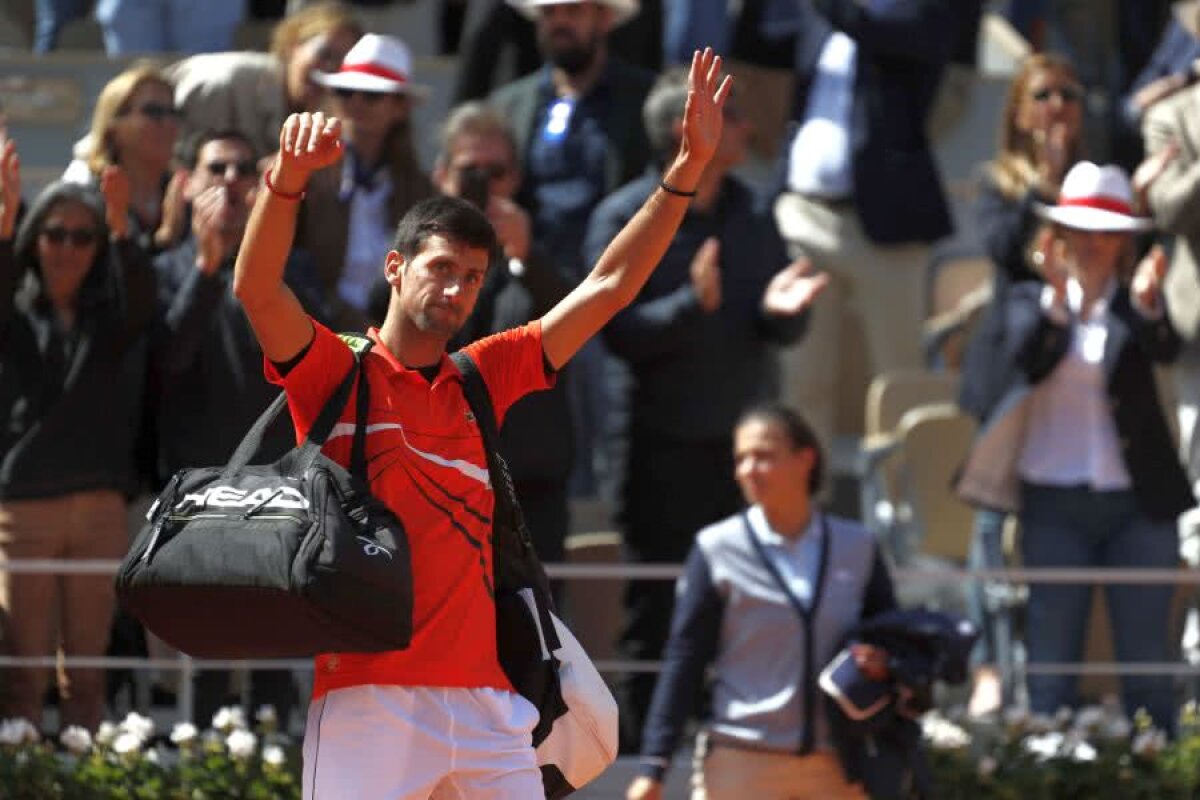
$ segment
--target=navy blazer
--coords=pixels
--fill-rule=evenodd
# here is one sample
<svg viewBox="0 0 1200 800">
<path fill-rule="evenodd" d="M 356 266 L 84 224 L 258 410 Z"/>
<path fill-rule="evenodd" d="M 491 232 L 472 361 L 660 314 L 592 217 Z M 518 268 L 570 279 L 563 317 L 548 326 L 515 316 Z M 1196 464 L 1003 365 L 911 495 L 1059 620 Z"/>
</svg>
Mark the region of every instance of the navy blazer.
<svg viewBox="0 0 1200 800">
<path fill-rule="evenodd" d="M 850 136 L 853 164 L 854 202 L 866 234 L 874 243 L 931 242 L 952 233 L 953 224 L 925 128 L 943 71 L 954 52 L 957 15 L 961 14 L 958 0 L 893 0 L 873 5 L 855 0 L 815 0 L 795 4 L 797 93 L 793 119 L 802 121 L 822 50 L 833 30 L 841 30 L 857 44 L 857 59 Z M 786 142 L 777 182 L 779 192 L 785 188 L 787 156 L 798 122 Z"/>
<path fill-rule="evenodd" d="M 1152 365 L 1172 362 L 1180 352 L 1181 341 L 1165 312 L 1157 319 L 1147 319 L 1134 309 L 1128 288 L 1119 286 L 1111 302 L 1103 365 L 1107 376 L 1107 393 L 1123 457 L 1140 510 L 1154 520 L 1172 520 L 1196 503 L 1159 400 Z M 1004 305 L 1004 333 L 991 362 L 1004 371 L 1002 391 L 996 403 L 986 411 L 983 438 L 1004 413 L 1015 407 L 1014 399 L 1048 377 L 1067 353 L 1071 342 L 1071 327 L 1053 322 L 1040 308 L 1041 284 L 1025 283 L 1010 287 Z"/>
</svg>

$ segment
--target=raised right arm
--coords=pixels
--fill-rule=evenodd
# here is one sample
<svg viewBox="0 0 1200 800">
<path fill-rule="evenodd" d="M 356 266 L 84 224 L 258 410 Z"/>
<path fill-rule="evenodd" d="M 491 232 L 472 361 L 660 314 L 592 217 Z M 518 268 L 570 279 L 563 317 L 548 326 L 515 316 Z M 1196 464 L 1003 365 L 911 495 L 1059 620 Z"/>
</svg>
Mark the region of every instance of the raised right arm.
<svg viewBox="0 0 1200 800">
<path fill-rule="evenodd" d="M 340 124 L 336 118 L 327 118 L 321 113 L 306 113 L 290 115 L 281 129 L 279 154 L 267 177 L 269 184 L 259 191 L 235 265 L 234 292 L 243 306 L 264 354 L 269 360 L 279 363 L 291 360 L 309 345 L 313 337 L 312 322 L 296 297 L 283 281 L 284 268 L 293 243 L 299 203 L 311 172 L 334 163 L 341 157 Z"/>
</svg>

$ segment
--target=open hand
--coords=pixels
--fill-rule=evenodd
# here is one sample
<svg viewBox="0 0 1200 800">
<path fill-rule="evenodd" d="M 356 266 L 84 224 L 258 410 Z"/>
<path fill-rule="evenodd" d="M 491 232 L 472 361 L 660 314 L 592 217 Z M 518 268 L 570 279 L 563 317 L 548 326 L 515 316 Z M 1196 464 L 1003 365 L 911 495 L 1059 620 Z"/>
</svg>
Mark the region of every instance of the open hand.
<svg viewBox="0 0 1200 800">
<path fill-rule="evenodd" d="M 486 214 L 496 233 L 497 239 L 507 257 L 524 261 L 528 256 L 531 239 L 531 223 L 529 215 L 515 203 L 505 197 L 491 196 L 488 202 Z"/>
<path fill-rule="evenodd" d="M 1138 199 L 1141 210 L 1148 211 L 1148 192 L 1152 185 L 1165 171 L 1168 166 L 1173 162 L 1180 152 L 1180 147 L 1178 141 L 1172 140 L 1160 150 L 1146 158 L 1135 170 L 1131 180 L 1132 187 Z"/>
<path fill-rule="evenodd" d="M 11 240 L 13 236 L 17 212 L 20 202 L 20 194 L 21 188 L 19 162 L 15 141 L 8 140 L 0 144 L 0 240 Z"/>
<path fill-rule="evenodd" d="M 100 189 L 105 201 L 106 223 L 113 238 L 122 239 L 128 235 L 128 216 L 132 189 L 128 175 L 120 166 L 110 165 L 105 167 L 100 177 Z"/>
<path fill-rule="evenodd" d="M 1168 269 L 1168 260 L 1162 245 L 1155 245 L 1139 263 L 1136 269 L 1130 285 L 1130 291 L 1136 303 L 1144 309 L 1156 311 L 1160 308 L 1162 285 Z"/>
<path fill-rule="evenodd" d="M 222 219 L 229 203 L 225 186 L 211 186 L 203 191 L 194 198 L 192 204 L 192 231 L 197 247 L 196 266 L 205 276 L 214 274 L 232 250 L 230 238 L 222 229 Z"/>
<path fill-rule="evenodd" d="M 712 313 L 720 307 L 722 299 L 721 284 L 721 273 L 719 264 L 720 244 L 716 238 L 710 236 L 701 246 L 693 257 L 690 266 L 690 274 L 693 290 L 697 296 L 702 309 L 707 313 Z"/>
<path fill-rule="evenodd" d="M 710 160 L 720 140 L 723 123 L 723 107 L 732 88 L 732 76 L 721 77 L 722 58 L 713 53 L 712 48 L 707 48 L 702 52 L 695 50 L 689 74 L 688 91 L 682 128 L 682 141 L 680 155 L 684 161 L 694 161 L 702 167 Z"/>
<path fill-rule="evenodd" d="M 154 235 L 155 244 L 164 249 L 173 246 L 181 237 L 186 216 L 185 184 L 188 178 L 188 171 L 179 168 L 172 175 L 167 186 L 162 204 L 160 224 Z"/>
<path fill-rule="evenodd" d="M 341 137 L 341 121 L 335 117 L 328 117 L 320 111 L 314 113 L 304 112 L 291 114 L 283 124 L 280 137 L 280 150 L 275 163 L 272 183 L 282 192 L 297 192 L 303 189 L 311 173 L 336 163 L 342 156 L 344 147 Z"/>
<path fill-rule="evenodd" d="M 816 297 L 829 284 L 829 276 L 824 273 L 815 273 L 813 263 L 807 258 L 800 258 L 781 270 L 771 279 L 764 293 L 762 302 L 763 310 L 770 316 L 794 316 L 808 308 Z"/>
</svg>

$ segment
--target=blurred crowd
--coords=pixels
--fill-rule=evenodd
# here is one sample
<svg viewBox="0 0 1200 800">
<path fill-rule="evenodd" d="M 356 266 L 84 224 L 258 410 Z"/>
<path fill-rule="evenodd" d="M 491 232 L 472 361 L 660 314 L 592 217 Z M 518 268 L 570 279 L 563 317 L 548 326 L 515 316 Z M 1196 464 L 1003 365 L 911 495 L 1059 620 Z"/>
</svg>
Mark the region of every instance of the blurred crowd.
<svg viewBox="0 0 1200 800">
<path fill-rule="evenodd" d="M 642 292 L 569 367 L 552 390 L 520 402 L 503 427 L 503 448 L 542 560 L 562 562 L 573 497 L 608 499 L 628 563 L 684 563 L 703 528 L 737 513 L 752 494 L 734 469 L 735 424 L 750 407 L 777 400 L 803 413 L 818 453 L 855 428 L 872 377 L 917 367 L 960 372 L 962 409 L 979 422 L 954 490 L 977 509 L 972 558 L 982 568 L 1012 563 L 1002 533 L 1016 519 L 1018 561 L 1029 567 L 1173 567 L 1179 563 L 1178 518 L 1194 506 L 1200 446 L 1200 2 L 1112 0 L 1104 19 L 1084 0 L 742 0 L 510 0 L 487 3 L 479 25 L 463 27 L 465 0 L 439 6 L 458 65 L 453 107 L 434 131 L 414 127 L 412 110 L 429 97 L 402 31 L 367 31 L 352 6 L 333 2 L 270 3 L 100 0 L 94 10 L 110 55 L 176 53 L 132 63 L 97 95 L 89 130 L 63 159 L 64 175 L 35 196 L 21 195 L 20 142 L 0 140 L 0 559 L 120 559 L 128 545 L 127 508 L 153 496 L 178 468 L 223 463 L 276 392 L 262 376 L 262 355 L 231 288 L 232 265 L 287 114 L 318 109 L 341 118 L 346 157 L 314 177 L 304 197 L 286 279 L 310 314 L 341 331 L 379 325 L 391 296 L 381 268 L 398 220 L 415 202 L 438 193 L 465 198 L 487 212 L 504 250 L 457 345 L 536 319 L 567 294 L 653 190 L 679 142 L 691 51 L 711 44 L 736 79 L 720 143 L 673 244 Z M 15 657 L 146 652 L 145 635 L 116 609 L 109 577 L 0 572 L 0 650 Z M 973 69 L 983 11 L 1000 11 L 1034 46 L 1009 85 L 992 158 L 979 167 L 971 208 L 954 214 L 927 133 L 956 76 Z M 971 219 L 971 245 L 992 261 L 991 285 L 955 323 L 960 348 L 930 344 L 926 292 L 938 248 L 956 235 L 954 219 Z M 0 713 L 40 721 L 53 677 L 63 725 L 97 726 L 115 689 L 102 670 L 5 668 Z M 1092 586 L 1039 584 L 1030 587 L 1022 630 L 1029 663 L 1082 660 Z M 1173 587 L 1107 586 L 1117 659 L 1169 662 L 1179 648 L 1169 629 Z M 629 582 L 619 647 L 626 658 L 658 660 L 671 636 L 675 587 L 664 581 Z M 639 672 L 621 679 L 622 749 L 639 752 L 656 676 Z M 1142 708 L 1171 730 L 1175 693 L 1169 678 L 1127 675 L 1120 684 L 1127 711 Z M 285 720 L 301 703 L 289 671 L 255 671 L 249 689 L 252 705 L 273 704 Z M 62 26 L 91 6 L 81 0 L 38 0 L 35 50 L 53 51 Z M 1079 702 L 1073 676 L 1035 675 L 1028 680 L 1028 703 L 1040 712 Z M 196 720 L 205 721 L 231 697 L 230 674 L 210 670 L 196 677 Z M 232 51 L 235 32 L 247 14 L 280 14 L 266 52 Z M 979 668 L 971 707 L 985 713 L 1017 696 L 993 667 Z M 979 586 L 973 612 L 984 631 L 976 659 L 995 663 L 997 612 Z M 278 427 L 259 456 L 272 459 L 293 445 L 291 428 Z M 427 173 L 414 144 L 437 134 L 438 155 Z M 744 178 L 749 160 L 775 160 L 766 182 Z M 1159 396 L 1154 369 L 1171 365 L 1171 393 Z"/>
</svg>

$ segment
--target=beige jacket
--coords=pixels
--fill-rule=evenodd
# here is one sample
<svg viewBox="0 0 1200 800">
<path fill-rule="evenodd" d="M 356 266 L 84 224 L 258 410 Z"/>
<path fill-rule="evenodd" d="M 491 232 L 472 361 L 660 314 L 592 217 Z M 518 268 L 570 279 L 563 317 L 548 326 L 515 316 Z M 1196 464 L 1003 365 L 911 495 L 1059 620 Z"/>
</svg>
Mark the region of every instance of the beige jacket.
<svg viewBox="0 0 1200 800">
<path fill-rule="evenodd" d="M 1143 120 L 1143 132 L 1148 156 L 1161 151 L 1171 140 L 1179 143 L 1179 153 L 1149 189 L 1147 201 L 1159 229 L 1178 236 L 1164 288 L 1171 320 L 1184 341 L 1194 342 L 1200 339 L 1200 84 L 1196 84 L 1151 107 Z"/>
</svg>

